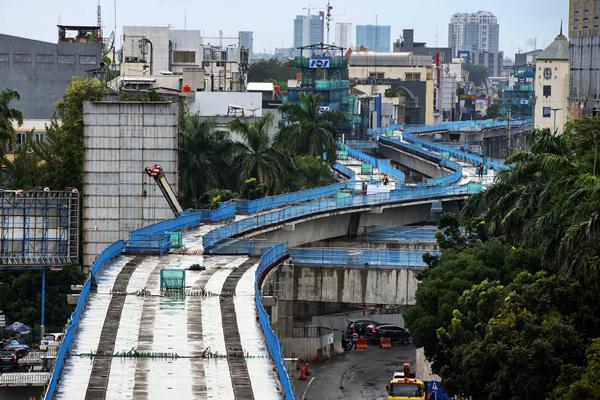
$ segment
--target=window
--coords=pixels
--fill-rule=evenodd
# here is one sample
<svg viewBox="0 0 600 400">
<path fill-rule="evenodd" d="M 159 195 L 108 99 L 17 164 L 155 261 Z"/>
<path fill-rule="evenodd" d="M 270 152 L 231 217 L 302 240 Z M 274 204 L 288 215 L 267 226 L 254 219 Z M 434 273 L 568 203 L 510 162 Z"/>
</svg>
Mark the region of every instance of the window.
<svg viewBox="0 0 600 400">
<path fill-rule="evenodd" d="M 80 55 L 79 58 L 79 63 L 82 65 L 95 65 L 96 63 L 96 56 L 92 55 Z"/>
<path fill-rule="evenodd" d="M 7 53 L 0 53 L 0 63 L 8 63 L 9 61 L 9 54 Z"/>
<path fill-rule="evenodd" d="M 37 54 L 36 57 L 36 63 L 53 63 L 53 55 L 51 54 Z"/>
<path fill-rule="evenodd" d="M 372 79 L 384 79 L 384 74 L 383 72 L 379 72 L 375 73 L 376 72 L 370 72 L 369 74 L 369 78 Z"/>
<path fill-rule="evenodd" d="M 29 54 L 15 54 L 13 55 L 14 59 L 13 58 L 14 63 L 31 63 L 31 55 Z"/>
<path fill-rule="evenodd" d="M 75 64 L 75 56 L 73 55 L 58 55 L 58 56 L 57 60 L 58 64 Z"/>
<path fill-rule="evenodd" d="M 544 97 L 548 97 L 551 96 L 551 86 L 549 85 L 544 85 L 543 88 L 543 95 Z"/>
<path fill-rule="evenodd" d="M 408 81 L 419 81 L 422 79 L 420 78 L 421 74 L 419 73 L 406 73 L 405 76 L 405 80 Z"/>
<path fill-rule="evenodd" d="M 551 116 L 551 108 L 549 107 L 544 107 L 543 110 L 543 118 L 550 118 Z"/>
<path fill-rule="evenodd" d="M 195 63 L 195 55 L 196 55 L 194 51 L 174 51 L 173 54 L 173 62 L 178 63 Z"/>
</svg>

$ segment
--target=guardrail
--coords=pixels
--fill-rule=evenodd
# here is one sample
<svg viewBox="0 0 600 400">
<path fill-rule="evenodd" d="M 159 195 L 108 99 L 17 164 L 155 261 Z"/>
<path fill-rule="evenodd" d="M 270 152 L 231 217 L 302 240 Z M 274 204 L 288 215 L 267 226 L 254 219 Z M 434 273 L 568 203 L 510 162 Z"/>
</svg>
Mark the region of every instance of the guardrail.
<svg viewBox="0 0 600 400">
<path fill-rule="evenodd" d="M 352 182 L 352 188 L 354 185 L 355 177 L 355 173 L 349 168 L 344 165 L 339 163 L 335 163 L 333 169 L 334 167 L 334 170 L 343 175 L 349 178 L 351 178 Z"/>
<path fill-rule="evenodd" d="M 260 288 L 260 284 L 268 271 L 287 256 L 287 245 L 284 243 L 278 243 L 269 249 L 260 259 L 255 276 L 255 301 L 260 324 L 264 335 L 268 350 L 274 363 L 284 396 L 284 400 L 295 400 L 296 398 L 293 389 L 292 383 L 283 362 L 283 357 L 281 349 L 281 345 L 278 337 L 272 329 L 269 316 L 263 306 Z"/>
<path fill-rule="evenodd" d="M 422 257 L 427 251 L 409 250 L 387 250 L 352 248 L 290 248 L 288 252 L 294 264 L 330 266 L 356 266 L 369 267 L 392 268 L 423 268 L 427 266 Z M 437 254 L 438 252 L 433 251 L 429 253 Z"/>
<path fill-rule="evenodd" d="M 348 155 L 359 160 L 371 165 L 375 168 L 377 168 L 382 172 L 386 174 L 395 178 L 399 184 L 405 184 L 405 176 L 403 172 L 399 170 L 394 168 L 390 165 L 388 160 L 377 159 L 350 147 L 342 143 L 338 142 L 338 149 L 348 152 Z"/>
<path fill-rule="evenodd" d="M 237 211 L 243 214 L 247 214 L 259 212 L 291 204 L 295 204 L 306 201 L 313 200 L 316 198 L 321 198 L 333 196 L 340 190 L 354 187 L 354 179 L 351 177 L 350 181 L 332 184 L 326 186 L 302 190 L 294 192 L 252 200 L 236 200 Z"/>
<path fill-rule="evenodd" d="M 372 195 L 356 195 L 348 198 L 318 200 L 265 213 L 260 215 L 252 216 L 212 230 L 202 237 L 204 248 L 209 250 L 221 241 L 267 226 L 281 223 L 305 216 L 354 207 L 367 206 L 375 206 L 390 203 L 422 199 L 432 199 L 444 197 L 464 195 L 477 193 L 482 190 L 480 183 L 447 187 L 442 186 L 426 187 L 406 187 L 386 193 L 380 193 Z"/>
<path fill-rule="evenodd" d="M 68 321 L 64 336 L 58 351 L 51 377 L 45 394 L 44 399 L 49 400 L 53 399 L 61 372 L 64 365 L 65 359 L 73 343 L 73 340 L 84 310 L 87 303 L 92 283 L 98 273 L 109 261 L 122 254 L 125 243 L 123 240 L 119 240 L 107 247 L 96 259 L 93 264 L 89 275 L 83 286 L 76 306 Z"/>
<path fill-rule="evenodd" d="M 130 234 L 130 238 L 126 241 L 125 248 L 125 252 L 130 253 L 140 253 L 159 254 L 163 254 L 169 251 L 171 247 L 171 243 L 170 236 L 165 233 L 155 234 L 148 233 L 146 234 Z"/>
<path fill-rule="evenodd" d="M 414 126 L 392 125 L 385 128 L 372 129 L 369 132 L 374 138 L 391 133 L 395 130 L 403 130 L 403 139 L 410 143 L 420 145 L 430 150 L 441 153 L 446 152 L 456 159 L 475 165 L 482 163 L 491 168 L 497 170 L 505 168 L 504 162 L 500 160 L 496 160 L 485 158 L 458 150 L 451 147 L 437 144 L 411 135 L 437 131 L 456 131 L 472 129 L 482 129 L 508 126 L 508 121 L 482 120 L 480 121 L 456 121 L 440 123 L 432 125 Z M 518 119 L 510 121 L 511 126 L 523 126 L 531 123 L 531 119 Z"/>
</svg>

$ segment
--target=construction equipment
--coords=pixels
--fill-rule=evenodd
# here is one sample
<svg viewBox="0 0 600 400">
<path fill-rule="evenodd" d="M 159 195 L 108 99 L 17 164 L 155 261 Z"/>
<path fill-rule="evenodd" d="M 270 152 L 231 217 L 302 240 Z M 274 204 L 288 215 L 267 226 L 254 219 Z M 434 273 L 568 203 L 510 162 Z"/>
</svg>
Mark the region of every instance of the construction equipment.
<svg viewBox="0 0 600 400">
<path fill-rule="evenodd" d="M 410 363 L 404 363 L 402 373 L 395 373 L 389 384 L 387 386 L 388 400 L 425 400 L 427 397 L 427 388 L 425 382 L 414 378 L 415 374 L 410 372 Z"/>
<path fill-rule="evenodd" d="M 148 176 L 153 177 L 160 189 L 168 203 L 175 216 L 179 216 L 183 211 L 175 193 L 169 183 L 161 166 L 156 164 L 151 167 L 144 168 Z"/>
</svg>

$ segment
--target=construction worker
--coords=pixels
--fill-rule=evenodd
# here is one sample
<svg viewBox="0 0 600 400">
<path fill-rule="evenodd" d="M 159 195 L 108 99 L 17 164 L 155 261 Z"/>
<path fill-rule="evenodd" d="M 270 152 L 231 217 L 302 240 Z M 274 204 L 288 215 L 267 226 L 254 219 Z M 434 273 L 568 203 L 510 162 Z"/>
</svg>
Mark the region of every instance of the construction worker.
<svg viewBox="0 0 600 400">
<path fill-rule="evenodd" d="M 388 185 L 389 181 L 389 179 L 387 175 L 388 174 L 384 174 L 382 178 L 382 181 L 383 185 Z"/>
</svg>

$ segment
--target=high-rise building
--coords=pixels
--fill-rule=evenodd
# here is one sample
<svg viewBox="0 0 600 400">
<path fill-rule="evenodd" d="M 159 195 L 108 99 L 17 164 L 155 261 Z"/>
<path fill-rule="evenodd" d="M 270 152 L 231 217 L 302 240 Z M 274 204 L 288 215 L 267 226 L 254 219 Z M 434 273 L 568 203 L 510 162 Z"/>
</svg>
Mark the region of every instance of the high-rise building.
<svg viewBox="0 0 600 400">
<path fill-rule="evenodd" d="M 251 56 L 253 52 L 253 32 L 251 31 L 239 31 L 239 41 L 240 47 L 248 50 L 249 54 L 249 56 Z"/>
<path fill-rule="evenodd" d="M 487 11 L 480 11 L 476 13 L 458 13 L 453 15 L 449 25 L 448 46 L 452 48 L 456 56 L 459 50 L 474 50 L 484 52 L 495 53 L 499 53 L 499 26 L 497 22 L 497 18 L 491 13 Z"/>
<path fill-rule="evenodd" d="M 324 15 L 322 12 L 318 15 L 297 15 L 294 21 L 294 47 L 297 48 L 314 44 L 323 43 L 324 21 Z"/>
<path fill-rule="evenodd" d="M 391 36 L 391 26 L 387 25 L 356 25 L 356 48 L 363 46 L 372 51 L 381 52 L 390 52 Z"/>
<path fill-rule="evenodd" d="M 337 22 L 335 26 L 335 45 L 346 49 L 352 47 L 352 23 Z"/>
<path fill-rule="evenodd" d="M 570 0 L 569 17 L 570 59 L 570 93 L 569 97 L 572 116 L 576 118 L 583 116 L 600 116 L 600 2 L 596 0 Z"/>
</svg>

